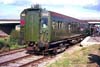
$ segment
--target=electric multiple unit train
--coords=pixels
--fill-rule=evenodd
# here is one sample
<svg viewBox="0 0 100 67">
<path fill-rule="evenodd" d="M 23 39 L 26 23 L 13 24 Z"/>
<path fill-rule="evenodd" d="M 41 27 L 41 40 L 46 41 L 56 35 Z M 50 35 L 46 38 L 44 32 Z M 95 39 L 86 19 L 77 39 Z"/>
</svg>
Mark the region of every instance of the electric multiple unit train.
<svg viewBox="0 0 100 67">
<path fill-rule="evenodd" d="M 75 18 L 70 17 L 62 14 L 51 11 L 49 11 L 45 9 L 40 8 L 36 6 L 33 8 L 28 8 L 23 10 L 20 15 L 21 17 L 20 22 L 21 20 L 21 38 L 20 36 L 22 43 L 23 41 L 26 45 L 27 43 L 27 51 L 36 52 L 40 52 L 40 53 L 44 52 L 44 53 L 49 51 L 56 52 L 59 50 L 63 50 L 69 45 L 68 43 L 72 42 L 77 40 L 78 41 L 80 40 L 80 36 L 81 37 L 88 35 L 89 24 L 86 22 L 79 20 Z"/>
</svg>

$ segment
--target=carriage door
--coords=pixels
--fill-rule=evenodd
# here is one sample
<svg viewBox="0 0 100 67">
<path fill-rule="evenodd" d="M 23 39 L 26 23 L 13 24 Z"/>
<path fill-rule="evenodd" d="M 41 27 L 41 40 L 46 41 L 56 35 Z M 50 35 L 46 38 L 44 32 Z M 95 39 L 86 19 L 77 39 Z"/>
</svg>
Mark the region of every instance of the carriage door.
<svg viewBox="0 0 100 67">
<path fill-rule="evenodd" d="M 49 27 L 48 24 L 48 12 L 42 12 L 41 17 L 40 32 L 40 41 L 45 42 L 49 41 L 48 40 Z"/>
</svg>

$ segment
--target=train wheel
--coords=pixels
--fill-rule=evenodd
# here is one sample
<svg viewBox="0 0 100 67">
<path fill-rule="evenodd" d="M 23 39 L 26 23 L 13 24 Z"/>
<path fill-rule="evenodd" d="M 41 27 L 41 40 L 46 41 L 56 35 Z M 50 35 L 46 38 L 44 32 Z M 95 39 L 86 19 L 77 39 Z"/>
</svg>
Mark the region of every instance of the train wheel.
<svg viewBox="0 0 100 67">
<path fill-rule="evenodd" d="M 61 46 L 61 50 L 64 51 L 65 51 L 66 47 L 62 42 Z M 67 44 L 66 43 L 66 45 L 67 45 Z"/>
<path fill-rule="evenodd" d="M 54 54 L 57 55 L 57 49 L 56 47 L 53 51 Z"/>
<path fill-rule="evenodd" d="M 66 43 L 64 44 L 65 48 L 68 48 L 70 46 L 68 45 L 70 44 Z"/>
</svg>

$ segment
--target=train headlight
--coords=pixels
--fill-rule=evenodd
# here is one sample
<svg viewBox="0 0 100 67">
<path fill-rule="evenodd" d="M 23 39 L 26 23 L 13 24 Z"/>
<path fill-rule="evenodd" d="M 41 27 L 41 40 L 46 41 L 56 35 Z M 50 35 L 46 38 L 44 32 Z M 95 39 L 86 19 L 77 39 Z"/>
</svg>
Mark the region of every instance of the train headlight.
<svg viewBox="0 0 100 67">
<path fill-rule="evenodd" d="M 21 14 L 21 16 L 25 16 L 25 14 Z"/>
</svg>

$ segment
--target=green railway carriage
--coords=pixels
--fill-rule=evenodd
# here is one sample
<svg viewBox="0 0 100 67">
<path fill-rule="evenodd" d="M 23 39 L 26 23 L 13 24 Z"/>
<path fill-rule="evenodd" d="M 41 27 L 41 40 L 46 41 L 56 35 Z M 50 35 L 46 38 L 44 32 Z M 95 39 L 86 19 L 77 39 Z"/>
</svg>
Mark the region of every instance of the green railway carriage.
<svg viewBox="0 0 100 67">
<path fill-rule="evenodd" d="M 57 45 L 63 43 L 63 45 L 63 46 L 67 46 L 65 45 L 64 44 L 66 42 L 68 42 L 68 40 L 74 37 L 78 36 L 83 35 L 83 32 L 86 31 L 87 27 L 88 29 L 88 24 L 84 22 L 74 18 L 67 16 L 54 12 L 45 10 L 46 9 L 42 9 L 40 8 L 35 7 L 33 8 L 29 8 L 22 11 L 21 16 L 21 41 L 27 44 L 28 44 L 28 50 L 37 51 L 41 52 L 42 51 L 54 50 L 56 47 L 56 49 L 60 47 L 57 47 L 61 45 Z"/>
</svg>

